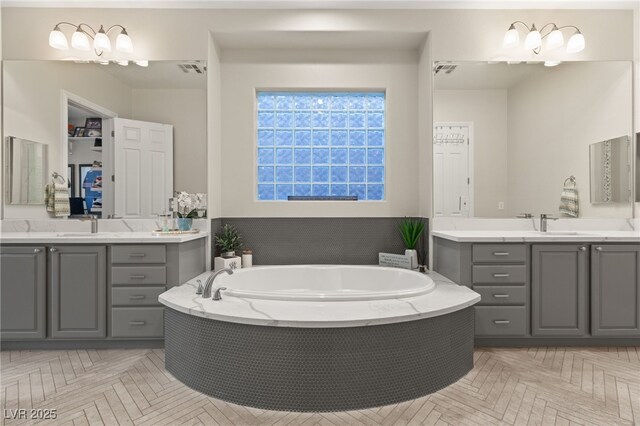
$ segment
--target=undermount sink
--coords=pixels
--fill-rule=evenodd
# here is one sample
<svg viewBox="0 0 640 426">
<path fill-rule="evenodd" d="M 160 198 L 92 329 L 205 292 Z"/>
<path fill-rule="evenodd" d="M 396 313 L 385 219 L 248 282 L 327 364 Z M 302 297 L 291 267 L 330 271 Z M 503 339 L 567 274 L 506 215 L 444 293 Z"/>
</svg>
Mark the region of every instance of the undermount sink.
<svg viewBox="0 0 640 426">
<path fill-rule="evenodd" d="M 591 235 L 591 234 L 575 231 L 551 231 L 543 232 L 537 231 L 537 233 L 542 235 L 561 236 L 573 236 L 571 235 L 582 236 Z"/>
<path fill-rule="evenodd" d="M 107 233 L 100 233 L 80 232 L 64 232 L 60 233 L 56 233 L 58 234 L 55 236 L 62 237 L 90 237 L 103 236 Z"/>
</svg>

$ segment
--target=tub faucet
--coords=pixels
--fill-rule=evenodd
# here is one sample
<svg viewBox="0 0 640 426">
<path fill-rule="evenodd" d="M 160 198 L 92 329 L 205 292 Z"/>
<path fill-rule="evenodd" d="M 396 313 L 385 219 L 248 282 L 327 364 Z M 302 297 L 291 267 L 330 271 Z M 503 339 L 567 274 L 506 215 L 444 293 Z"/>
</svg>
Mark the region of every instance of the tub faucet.
<svg viewBox="0 0 640 426">
<path fill-rule="evenodd" d="M 218 271 L 212 273 L 206 280 L 202 295 L 202 298 L 207 298 L 211 297 L 211 291 L 213 283 L 217 276 L 223 273 L 226 273 L 230 275 L 234 273 L 233 269 L 229 268 L 225 268 Z M 216 300 L 221 300 L 220 291 L 227 288 L 218 288 L 215 295 L 213 299 Z"/>
<path fill-rule="evenodd" d="M 547 232 L 547 221 L 550 220 L 556 220 L 559 218 L 553 218 L 549 216 L 546 214 L 541 214 L 540 217 L 540 232 Z"/>
</svg>

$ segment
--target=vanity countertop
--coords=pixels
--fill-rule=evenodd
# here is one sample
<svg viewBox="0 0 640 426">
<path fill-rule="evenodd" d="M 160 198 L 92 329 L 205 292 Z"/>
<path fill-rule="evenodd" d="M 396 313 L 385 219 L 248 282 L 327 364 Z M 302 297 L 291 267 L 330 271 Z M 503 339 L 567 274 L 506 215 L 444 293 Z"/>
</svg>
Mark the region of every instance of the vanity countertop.
<svg viewBox="0 0 640 426">
<path fill-rule="evenodd" d="M 88 232 L 4 232 L 0 233 L 0 244 L 97 244 L 120 243 L 128 244 L 131 243 L 182 243 L 210 236 L 208 231 L 201 231 L 196 234 L 187 234 L 155 235 L 151 232 L 99 232 L 95 234 Z"/>
<path fill-rule="evenodd" d="M 179 286 L 174 287 L 159 296 L 159 302 L 168 307 L 187 314 L 223 321 L 247 324 L 286 327 L 303 327 L 326 328 L 363 326 L 394 323 L 438 316 L 457 311 L 471 306 L 480 300 L 480 295 L 465 286 L 460 286 L 434 271 L 428 273 L 436 284 L 435 289 L 427 294 L 407 298 L 361 301 L 286 301 L 243 298 L 222 294 L 222 300 L 203 299 L 196 291 L 198 278 L 204 283 L 212 271 L 208 271 Z"/>
<path fill-rule="evenodd" d="M 498 230 L 449 230 L 435 231 L 430 232 L 433 237 L 441 238 L 457 242 L 582 242 L 586 243 L 591 242 L 640 242 L 640 231 L 615 231 L 605 230 L 565 231 L 555 230 L 544 233 L 536 231 L 526 230 L 510 230 L 506 231 Z"/>
</svg>

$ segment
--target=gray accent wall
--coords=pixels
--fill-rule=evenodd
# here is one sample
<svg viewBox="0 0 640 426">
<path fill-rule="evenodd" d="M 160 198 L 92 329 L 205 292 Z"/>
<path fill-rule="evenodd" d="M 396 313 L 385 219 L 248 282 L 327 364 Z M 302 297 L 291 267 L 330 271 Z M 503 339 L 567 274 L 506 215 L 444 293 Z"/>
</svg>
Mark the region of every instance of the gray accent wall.
<svg viewBox="0 0 640 426">
<path fill-rule="evenodd" d="M 220 218 L 212 220 L 212 233 L 216 233 L 224 223 L 234 225 L 242 235 L 244 243 L 243 247 L 253 249 L 253 265 L 304 264 L 378 264 L 378 252 L 404 254 L 404 246 L 397 227 L 402 217 L 380 217 L 356 218 L 344 217 L 322 218 Z M 428 260 L 428 218 L 423 218 L 426 224 L 421 244 L 426 250 Z M 212 238 L 212 253 L 216 254 L 215 242 Z"/>
</svg>

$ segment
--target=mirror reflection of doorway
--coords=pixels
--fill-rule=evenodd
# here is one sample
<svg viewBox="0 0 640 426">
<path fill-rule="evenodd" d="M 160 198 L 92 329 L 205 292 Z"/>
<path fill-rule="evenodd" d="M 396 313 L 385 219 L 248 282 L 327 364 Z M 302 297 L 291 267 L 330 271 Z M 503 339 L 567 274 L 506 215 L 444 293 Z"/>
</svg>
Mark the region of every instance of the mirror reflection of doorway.
<svg viewBox="0 0 640 426">
<path fill-rule="evenodd" d="M 440 122 L 434 124 L 433 142 L 434 174 L 434 216 L 439 217 L 473 217 L 473 192 L 471 180 L 472 160 L 471 150 L 473 139 L 473 123 L 469 122 L 451 123 Z"/>
</svg>

